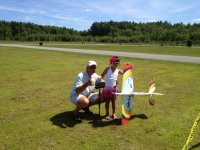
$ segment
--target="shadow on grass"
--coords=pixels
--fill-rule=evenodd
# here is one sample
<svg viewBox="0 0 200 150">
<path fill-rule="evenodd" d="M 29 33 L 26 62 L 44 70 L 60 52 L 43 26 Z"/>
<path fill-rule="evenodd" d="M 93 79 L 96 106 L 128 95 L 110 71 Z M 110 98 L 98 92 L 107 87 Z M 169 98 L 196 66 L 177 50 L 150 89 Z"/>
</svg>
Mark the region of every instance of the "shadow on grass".
<svg viewBox="0 0 200 150">
<path fill-rule="evenodd" d="M 110 125 L 116 125 L 114 126 L 122 125 L 121 121 L 121 117 L 120 119 L 112 120 L 107 121 L 109 120 L 105 120 L 105 121 L 101 119 L 102 120 L 99 119 L 93 120 L 89 122 L 89 123 L 93 125 L 93 127 L 104 127 Z M 135 114 L 137 115 L 132 115 L 130 119 L 131 120 L 136 118 L 143 119 L 148 119 L 148 117 L 144 114 Z"/>
<path fill-rule="evenodd" d="M 70 127 L 74 127 L 75 125 L 80 123 L 84 120 L 99 120 L 103 118 L 98 116 L 100 115 L 94 114 L 92 115 L 86 114 L 83 112 L 79 112 L 79 115 L 82 121 L 80 122 L 78 122 L 73 119 L 73 115 L 72 111 L 66 111 L 68 112 L 63 112 L 56 115 L 50 118 L 50 120 L 53 124 L 58 126 L 62 128 Z"/>
<path fill-rule="evenodd" d="M 200 147 L 200 143 L 198 143 L 194 145 L 190 148 L 188 149 L 190 150 L 194 149 L 198 147 Z"/>
<path fill-rule="evenodd" d="M 138 118 L 141 119 L 148 119 L 148 117 L 144 114 L 134 114 L 136 115 L 132 115 L 131 118 L 132 119 Z"/>
<path fill-rule="evenodd" d="M 79 112 L 80 117 L 82 121 L 87 120 L 88 120 L 90 125 L 91 123 L 93 127 L 103 127 L 111 125 L 116 125 L 114 126 L 121 125 L 121 119 L 111 120 L 106 120 L 105 121 L 104 116 L 100 116 L 97 114 L 91 114 L 93 115 L 86 114 L 83 112 Z M 73 119 L 73 115 L 72 111 L 66 111 L 68 112 L 63 112 L 56 115 L 51 118 L 50 119 L 50 120 L 53 124 L 58 126 L 62 128 L 70 127 L 74 127 L 77 123 L 78 124 L 82 122 L 78 122 Z M 148 117 L 144 114 L 135 114 L 137 115 L 132 115 L 130 119 L 132 119 L 131 120 L 136 118 L 143 119 L 148 119 Z"/>
</svg>

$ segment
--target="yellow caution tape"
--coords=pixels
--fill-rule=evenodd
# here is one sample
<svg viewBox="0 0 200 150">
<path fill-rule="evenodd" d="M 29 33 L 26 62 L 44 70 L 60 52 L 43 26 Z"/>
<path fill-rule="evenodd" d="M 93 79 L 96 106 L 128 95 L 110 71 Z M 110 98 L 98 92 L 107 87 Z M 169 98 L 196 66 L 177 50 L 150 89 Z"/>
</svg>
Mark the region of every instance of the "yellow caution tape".
<svg viewBox="0 0 200 150">
<path fill-rule="evenodd" d="M 200 119 L 200 113 L 199 113 L 191 129 L 191 131 L 188 137 L 187 141 L 182 150 L 188 150 L 189 146 L 189 145 L 191 142 L 193 138 L 194 133 Z"/>
</svg>

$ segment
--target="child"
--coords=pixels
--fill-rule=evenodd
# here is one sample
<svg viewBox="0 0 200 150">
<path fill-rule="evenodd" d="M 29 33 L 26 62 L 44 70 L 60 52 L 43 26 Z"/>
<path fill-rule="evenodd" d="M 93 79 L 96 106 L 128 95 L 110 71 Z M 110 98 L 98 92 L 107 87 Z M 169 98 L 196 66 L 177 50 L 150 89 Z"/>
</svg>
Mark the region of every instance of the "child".
<svg viewBox="0 0 200 150">
<path fill-rule="evenodd" d="M 108 120 L 112 119 L 110 118 L 117 119 L 117 116 L 115 114 L 115 105 L 116 95 L 112 93 L 115 92 L 117 92 L 117 82 L 118 74 L 123 74 L 123 71 L 119 69 L 118 68 L 119 62 L 120 64 L 120 59 L 116 56 L 112 56 L 114 57 L 111 57 L 109 61 L 110 61 L 110 67 L 105 68 L 105 69 L 102 74 L 101 73 L 102 79 L 106 74 L 105 86 L 103 90 L 103 97 L 105 98 L 105 102 L 106 116 L 105 116 L 107 120 Z M 112 103 L 112 116 L 109 115 L 109 106 L 110 100 Z"/>
</svg>

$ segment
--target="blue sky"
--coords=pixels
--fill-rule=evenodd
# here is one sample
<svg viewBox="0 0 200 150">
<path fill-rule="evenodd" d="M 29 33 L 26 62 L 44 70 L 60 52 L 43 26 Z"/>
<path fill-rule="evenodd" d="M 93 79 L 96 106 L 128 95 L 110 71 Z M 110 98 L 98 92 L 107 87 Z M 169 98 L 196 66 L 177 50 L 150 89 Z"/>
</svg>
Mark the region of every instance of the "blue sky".
<svg viewBox="0 0 200 150">
<path fill-rule="evenodd" d="M 31 22 L 36 24 L 45 25 L 51 25 L 69 28 L 72 28 L 76 30 L 85 30 L 89 29 L 93 22 L 108 21 L 112 20 L 115 21 L 125 21 L 144 22 L 163 21 L 167 21 L 173 24 L 181 22 L 185 24 L 192 23 L 200 23 L 200 4 L 199 0 L 0 0 L 0 20 L 12 21 Z"/>
</svg>

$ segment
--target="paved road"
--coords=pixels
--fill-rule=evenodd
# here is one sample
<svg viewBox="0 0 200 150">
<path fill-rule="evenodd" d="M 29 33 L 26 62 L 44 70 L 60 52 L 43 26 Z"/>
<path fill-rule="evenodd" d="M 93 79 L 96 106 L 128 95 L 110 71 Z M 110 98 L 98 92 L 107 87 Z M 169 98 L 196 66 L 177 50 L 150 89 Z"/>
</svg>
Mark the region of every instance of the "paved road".
<svg viewBox="0 0 200 150">
<path fill-rule="evenodd" d="M 64 48 L 47 47 L 37 46 L 32 46 L 17 44 L 0 44 L 0 46 L 18 47 L 19 48 L 32 48 L 46 50 L 60 51 L 69 52 L 83 53 L 92 54 L 108 55 L 111 56 L 119 56 L 135 58 L 149 59 L 158 60 L 172 61 L 181 62 L 185 62 L 196 63 L 200 64 L 200 57 L 181 56 L 167 55 L 152 54 L 140 53 L 122 52 L 107 51 L 93 50 L 76 49 Z"/>
</svg>

